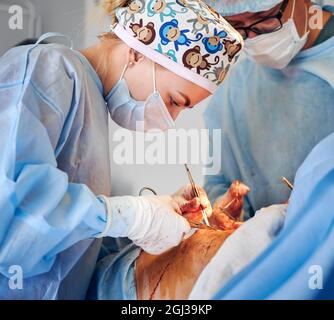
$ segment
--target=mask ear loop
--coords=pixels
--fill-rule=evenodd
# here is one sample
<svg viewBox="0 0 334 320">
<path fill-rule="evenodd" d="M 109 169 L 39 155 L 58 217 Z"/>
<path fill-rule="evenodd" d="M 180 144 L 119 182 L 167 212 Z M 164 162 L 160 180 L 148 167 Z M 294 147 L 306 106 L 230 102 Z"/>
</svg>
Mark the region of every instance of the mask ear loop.
<svg viewBox="0 0 334 320">
<path fill-rule="evenodd" d="M 307 34 L 308 30 L 308 22 L 309 24 L 308 15 L 308 8 L 306 8 L 305 13 L 305 19 L 306 17 L 305 22 L 306 20 L 305 25 L 305 31 L 304 35 Z"/>
<path fill-rule="evenodd" d="M 121 74 L 120 79 L 121 80 L 122 80 L 128 67 L 128 64 L 126 64 Z"/>
<path fill-rule="evenodd" d="M 295 11 L 296 0 L 294 0 L 292 12 L 291 18 L 293 19 Z"/>
<path fill-rule="evenodd" d="M 153 62 L 153 70 L 152 68 L 153 72 L 153 85 L 154 93 L 158 92 L 157 91 L 156 80 L 156 69 L 155 62 Z"/>
</svg>

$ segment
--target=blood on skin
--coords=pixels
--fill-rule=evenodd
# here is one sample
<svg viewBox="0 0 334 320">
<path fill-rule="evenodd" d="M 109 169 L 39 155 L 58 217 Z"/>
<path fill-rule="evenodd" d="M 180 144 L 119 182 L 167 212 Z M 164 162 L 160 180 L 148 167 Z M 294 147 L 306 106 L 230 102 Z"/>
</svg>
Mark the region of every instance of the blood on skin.
<svg viewBox="0 0 334 320">
<path fill-rule="evenodd" d="M 242 209 L 244 196 L 246 196 L 250 190 L 247 186 L 239 181 L 235 181 L 219 203 L 213 208 L 213 212 L 210 221 L 211 225 L 217 229 L 201 229 L 185 240 L 178 246 L 161 255 L 152 255 L 142 252 L 136 262 L 135 275 L 137 294 L 138 300 L 148 300 L 155 299 L 162 300 L 187 299 L 197 280 L 203 270 L 226 240 L 241 224 L 235 217 L 240 217 Z M 193 212 L 183 215 L 188 219 L 194 220 L 197 222 L 202 222 L 202 213 L 200 212 Z"/>
</svg>

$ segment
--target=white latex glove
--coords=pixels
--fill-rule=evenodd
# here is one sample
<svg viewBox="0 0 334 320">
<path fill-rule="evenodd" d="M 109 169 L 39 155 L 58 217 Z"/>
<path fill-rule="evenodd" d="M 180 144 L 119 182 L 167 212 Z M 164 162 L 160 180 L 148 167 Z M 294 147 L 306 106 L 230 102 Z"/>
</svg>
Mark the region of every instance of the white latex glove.
<svg viewBox="0 0 334 320">
<path fill-rule="evenodd" d="M 210 202 L 206 193 L 204 189 L 200 186 L 196 185 L 196 187 L 199 197 L 196 196 L 190 183 L 180 189 L 178 192 L 173 195 L 173 199 L 177 202 L 181 210 L 182 214 L 189 214 L 198 212 L 202 209 L 204 210 L 209 218 L 212 214 L 212 208 Z"/>
<path fill-rule="evenodd" d="M 181 211 L 177 203 L 172 197 L 168 196 L 118 197 L 108 198 L 102 196 L 107 208 L 108 216 L 106 230 L 99 236 L 123 237 L 127 237 L 140 247 L 145 251 L 151 254 L 160 254 L 179 244 L 183 238 L 191 229 L 187 220 L 180 215 Z"/>
</svg>

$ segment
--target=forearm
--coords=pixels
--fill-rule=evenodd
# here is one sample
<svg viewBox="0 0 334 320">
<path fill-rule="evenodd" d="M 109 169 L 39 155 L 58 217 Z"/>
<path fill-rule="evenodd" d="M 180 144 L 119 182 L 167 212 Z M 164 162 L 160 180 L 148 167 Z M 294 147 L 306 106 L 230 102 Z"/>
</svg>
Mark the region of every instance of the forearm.
<svg viewBox="0 0 334 320">
<path fill-rule="evenodd" d="M 37 166 L 33 168 L 25 168 L 16 181 L 15 188 L 6 198 L 2 198 L 0 202 L 3 215 L 3 221 L 0 242 L 0 269 L 2 274 L 7 275 L 9 265 L 19 265 L 23 268 L 25 277 L 33 276 L 50 270 L 58 254 L 81 240 L 97 236 L 105 228 L 106 220 L 106 209 L 104 205 L 85 185 L 73 184 L 68 184 L 66 174 L 56 169 L 43 165 L 44 169 Z"/>
</svg>

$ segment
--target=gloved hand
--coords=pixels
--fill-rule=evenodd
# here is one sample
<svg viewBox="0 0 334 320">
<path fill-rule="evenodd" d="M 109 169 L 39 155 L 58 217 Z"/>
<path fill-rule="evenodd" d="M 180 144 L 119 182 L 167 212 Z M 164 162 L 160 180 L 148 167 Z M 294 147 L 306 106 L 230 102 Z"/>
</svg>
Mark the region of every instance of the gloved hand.
<svg viewBox="0 0 334 320">
<path fill-rule="evenodd" d="M 231 185 L 227 192 L 222 196 L 217 199 L 214 205 L 212 218 L 210 222 L 217 228 L 225 230 L 234 230 L 240 227 L 241 223 L 243 210 L 244 198 L 250 191 L 250 188 L 240 181 L 236 180 Z"/>
<path fill-rule="evenodd" d="M 202 221 L 202 216 L 201 209 L 205 210 L 208 217 L 212 216 L 212 208 L 209 200 L 205 191 L 202 187 L 196 185 L 197 190 L 199 195 L 199 198 L 195 195 L 191 184 L 181 188 L 178 192 L 173 195 L 173 199 L 177 202 L 180 208 L 182 215 L 188 219 L 195 221 Z"/>
<path fill-rule="evenodd" d="M 169 196 L 117 197 L 109 198 L 101 196 L 105 203 L 107 208 L 108 216 L 106 230 L 99 236 L 123 237 L 127 237 L 132 240 L 135 244 L 139 246 L 145 251 L 151 254 L 160 254 L 179 244 L 183 238 L 191 229 L 189 223 L 180 215 L 181 211 L 178 204 L 173 198 Z"/>
</svg>

